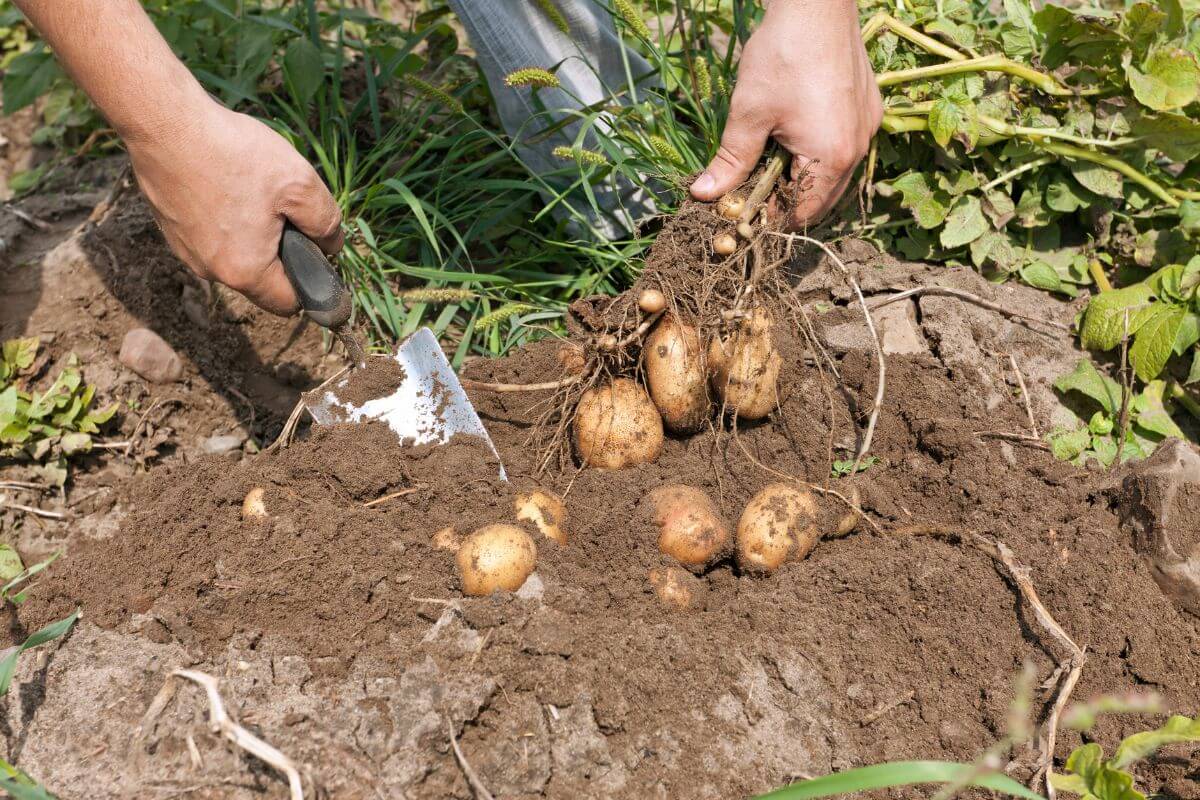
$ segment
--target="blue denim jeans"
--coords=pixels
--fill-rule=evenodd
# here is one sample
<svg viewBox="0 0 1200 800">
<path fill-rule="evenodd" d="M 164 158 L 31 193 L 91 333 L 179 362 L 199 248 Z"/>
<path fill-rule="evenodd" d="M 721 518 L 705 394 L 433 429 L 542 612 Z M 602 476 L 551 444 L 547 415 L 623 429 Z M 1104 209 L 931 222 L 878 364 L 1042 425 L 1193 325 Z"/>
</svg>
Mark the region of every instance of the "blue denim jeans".
<svg viewBox="0 0 1200 800">
<path fill-rule="evenodd" d="M 650 64 L 620 40 L 610 13 L 598 0 L 550 0 L 567 21 L 571 35 L 564 34 L 534 0 L 449 0 L 449 4 L 467 30 L 506 131 L 517 144 L 517 153 L 534 174 L 546 175 L 563 168 L 564 162 L 551 155 L 555 146 L 574 146 L 582 124 L 571 112 L 600 103 L 612 103 L 614 93 L 628 86 L 631 78 L 639 87 L 656 84 Z M 634 228 L 640 220 L 655 213 L 653 198 L 621 178 L 609 178 L 592 188 L 603 215 L 596 217 L 580 199 L 572 200 L 572 206 L 589 218 L 595 233 L 607 238 L 618 238 Z M 504 78 L 517 69 L 535 67 L 553 70 L 563 86 L 559 89 L 539 89 L 536 100 L 530 87 L 507 87 Z M 545 128 L 561 125 L 551 133 L 539 135 Z M 603 115 L 597 124 L 606 124 Z"/>
</svg>

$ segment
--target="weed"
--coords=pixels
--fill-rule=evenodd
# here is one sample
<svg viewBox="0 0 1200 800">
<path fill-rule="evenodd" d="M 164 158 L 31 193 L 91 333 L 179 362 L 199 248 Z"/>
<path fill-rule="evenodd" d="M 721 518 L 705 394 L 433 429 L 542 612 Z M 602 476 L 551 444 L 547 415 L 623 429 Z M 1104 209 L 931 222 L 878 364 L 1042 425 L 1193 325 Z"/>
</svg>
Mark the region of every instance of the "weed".
<svg viewBox="0 0 1200 800">
<path fill-rule="evenodd" d="M 863 472 L 882 461 L 878 456 L 867 456 L 856 462 L 856 459 L 841 459 L 832 461 L 831 476 L 836 478 L 848 476 L 855 473 Z"/>
</svg>

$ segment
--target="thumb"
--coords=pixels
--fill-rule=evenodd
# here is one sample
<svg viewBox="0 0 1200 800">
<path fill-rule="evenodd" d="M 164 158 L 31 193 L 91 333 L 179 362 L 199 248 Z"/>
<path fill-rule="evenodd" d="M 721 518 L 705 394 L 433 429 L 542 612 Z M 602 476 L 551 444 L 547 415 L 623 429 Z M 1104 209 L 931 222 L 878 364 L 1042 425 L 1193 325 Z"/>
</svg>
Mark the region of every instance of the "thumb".
<svg viewBox="0 0 1200 800">
<path fill-rule="evenodd" d="M 732 115 L 727 122 L 718 151 L 703 173 L 692 184 L 690 190 L 693 197 L 703 201 L 713 201 L 735 188 L 749 177 L 763 152 L 768 133 L 765 127 L 756 126 L 744 117 Z"/>
<path fill-rule="evenodd" d="M 301 183 L 302 188 L 285 198 L 281 209 L 283 216 L 301 232 L 314 241 L 326 255 L 332 255 L 340 251 L 343 244 L 343 233 L 341 229 L 342 215 L 337 203 L 316 172 L 305 162 L 308 174 Z"/>
</svg>

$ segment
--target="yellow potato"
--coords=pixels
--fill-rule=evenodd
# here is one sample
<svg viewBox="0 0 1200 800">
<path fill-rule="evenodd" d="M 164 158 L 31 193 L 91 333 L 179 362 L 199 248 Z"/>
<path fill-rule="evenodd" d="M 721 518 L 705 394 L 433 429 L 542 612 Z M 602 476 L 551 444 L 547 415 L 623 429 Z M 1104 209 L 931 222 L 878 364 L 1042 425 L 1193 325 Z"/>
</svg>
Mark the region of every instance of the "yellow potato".
<svg viewBox="0 0 1200 800">
<path fill-rule="evenodd" d="M 243 520 L 258 520 L 267 518 L 269 516 L 267 510 L 264 497 L 264 488 L 255 486 L 245 496 L 242 506 L 241 513 Z"/>
<path fill-rule="evenodd" d="M 724 218 L 732 221 L 737 219 L 741 214 L 745 206 L 745 200 L 737 195 L 729 194 L 720 198 L 717 204 L 718 212 Z"/>
<path fill-rule="evenodd" d="M 605 468 L 621 468 L 654 461 L 661 451 L 664 439 L 662 420 L 655 405 L 642 387 L 634 381 L 626 378 L 616 378 L 611 383 L 587 390 L 578 401 L 573 424 L 576 449 L 584 465 Z"/>
<path fill-rule="evenodd" d="M 644 344 L 643 357 L 649 394 L 662 416 L 666 427 L 675 432 L 688 433 L 699 430 L 709 418 L 711 402 L 703 360 L 703 352 L 698 329 L 679 322 L 673 315 L 664 315 L 652 329 Z"/>
<path fill-rule="evenodd" d="M 806 490 L 785 483 L 773 483 L 764 488 L 750 500 L 739 521 L 736 534 L 736 560 L 743 570 L 768 573 L 774 571 L 790 557 L 801 560 L 811 551 L 819 536 L 816 522 L 818 509 L 815 497 Z"/>
<path fill-rule="evenodd" d="M 665 606 L 678 610 L 686 610 L 697 603 L 701 589 L 697 578 L 682 569 L 671 567 L 650 569 L 649 579 L 657 597 Z"/>
<path fill-rule="evenodd" d="M 505 524 L 493 524 L 480 529 L 471 534 L 458 550 L 456 560 L 460 575 L 463 593 L 473 596 L 485 596 L 497 591 L 517 591 L 532 572 L 536 564 L 537 548 L 531 537 L 519 527 Z"/>
<path fill-rule="evenodd" d="M 744 419 L 760 419 L 770 414 L 778 405 L 778 380 L 783 361 L 772 344 L 770 319 L 765 310 L 758 309 L 742 322 L 732 334 L 723 340 L 714 338 L 709 346 L 708 369 L 713 390 L 723 402 L 724 408 Z"/>
<path fill-rule="evenodd" d="M 651 314 L 663 311 L 666 307 L 667 303 L 665 295 L 660 291 L 656 289 L 645 289 L 639 295 L 638 303 L 640 308 L 644 313 Z"/>
<path fill-rule="evenodd" d="M 675 559 L 684 566 L 694 571 L 702 570 L 726 554 L 730 541 L 729 530 L 715 505 L 704 492 L 696 488 L 679 484 L 660 486 L 648 495 L 654 523 L 659 527 L 658 547 L 661 552 Z"/>
<path fill-rule="evenodd" d="M 712 243 L 713 251 L 717 254 L 723 256 L 731 255 L 737 248 L 737 242 L 733 235 L 727 234 L 720 234 L 713 238 Z"/>
<path fill-rule="evenodd" d="M 514 509 L 518 520 L 532 522 L 542 534 L 562 545 L 567 544 L 568 536 L 565 526 L 566 512 L 565 506 L 559 495 L 541 489 L 519 494 L 514 500 Z"/>
</svg>

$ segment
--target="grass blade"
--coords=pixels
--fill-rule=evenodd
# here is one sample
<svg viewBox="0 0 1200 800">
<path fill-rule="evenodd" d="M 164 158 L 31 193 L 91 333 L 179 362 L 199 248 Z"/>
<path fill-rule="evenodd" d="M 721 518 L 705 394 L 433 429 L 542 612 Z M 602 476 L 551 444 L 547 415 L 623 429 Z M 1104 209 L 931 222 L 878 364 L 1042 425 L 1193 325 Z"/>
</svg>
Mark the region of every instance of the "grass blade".
<svg viewBox="0 0 1200 800">
<path fill-rule="evenodd" d="M 760 796 L 755 800 L 805 800 L 830 797 L 869 790 L 929 783 L 948 783 L 960 781 L 977 769 L 975 765 L 936 761 L 906 761 L 886 763 L 853 769 L 800 782 Z M 993 772 L 979 775 L 970 780 L 969 785 L 985 788 L 1028 800 L 1045 800 L 1043 797 L 1004 775 Z"/>
<path fill-rule="evenodd" d="M 19 656 L 27 650 L 41 645 L 65 635 L 75 623 L 80 616 L 81 612 L 77 610 L 65 619 L 46 626 L 32 635 L 21 645 L 12 649 L 0 662 L 0 696 L 6 694 L 10 686 Z"/>
</svg>

